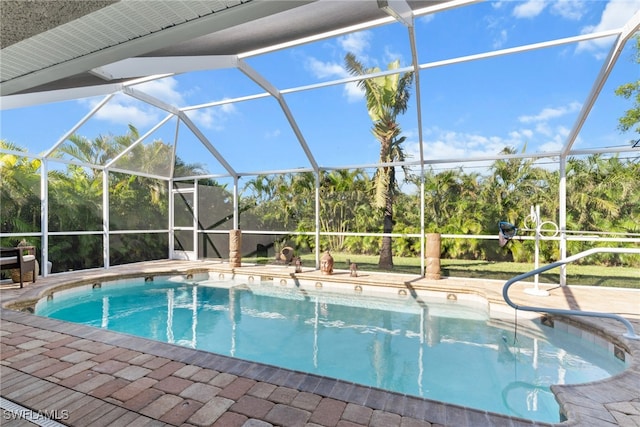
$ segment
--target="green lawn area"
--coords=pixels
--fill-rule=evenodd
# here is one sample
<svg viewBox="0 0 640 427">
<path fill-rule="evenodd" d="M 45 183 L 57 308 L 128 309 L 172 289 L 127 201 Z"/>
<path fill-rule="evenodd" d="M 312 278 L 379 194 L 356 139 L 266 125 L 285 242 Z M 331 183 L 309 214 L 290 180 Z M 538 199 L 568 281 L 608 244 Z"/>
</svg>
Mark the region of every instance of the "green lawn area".
<svg viewBox="0 0 640 427">
<path fill-rule="evenodd" d="M 572 285 L 582 285 L 608 287 L 633 288 L 640 288 L 640 269 L 628 267 L 617 267 L 594 265 L 586 265 L 568 264 L 567 269 L 567 284 Z M 463 260 L 441 259 L 441 274 L 445 277 L 466 277 L 492 279 L 505 281 L 517 275 L 530 271 L 534 269 L 534 263 L 494 262 L 475 260 Z M 355 262 L 359 270 L 368 271 L 377 271 L 378 256 L 357 255 L 336 253 L 331 252 L 334 259 L 334 269 L 349 269 L 347 261 Z M 394 273 L 420 274 L 420 258 L 413 258 L 394 257 Z M 544 273 L 539 276 L 539 283 L 559 283 L 560 268 L 555 268 Z M 311 254 L 301 255 L 303 266 L 315 266 L 315 256 Z M 245 259 L 244 262 L 272 263 L 274 259 Z M 533 276 L 528 280 L 533 281 Z"/>
</svg>

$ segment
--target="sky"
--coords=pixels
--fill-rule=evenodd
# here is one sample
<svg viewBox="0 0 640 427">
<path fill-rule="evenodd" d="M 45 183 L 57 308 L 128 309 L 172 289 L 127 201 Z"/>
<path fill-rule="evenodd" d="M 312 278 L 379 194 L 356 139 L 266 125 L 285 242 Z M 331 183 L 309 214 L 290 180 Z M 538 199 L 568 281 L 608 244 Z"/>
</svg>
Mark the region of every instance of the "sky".
<svg viewBox="0 0 640 427">
<path fill-rule="evenodd" d="M 428 67 L 420 73 L 424 154 L 426 160 L 449 159 L 459 160 L 496 155 L 506 147 L 529 153 L 557 151 L 564 146 L 615 38 L 600 39 L 450 65 Z M 362 92 L 353 84 L 336 84 L 313 90 L 288 91 L 296 88 L 350 77 L 344 66 L 345 53 L 352 52 L 366 66 L 385 70 L 390 62 L 398 59 L 402 68 L 410 65 L 411 55 L 406 26 L 391 24 L 245 59 L 247 64 L 281 91 L 306 143 L 320 166 L 335 167 L 377 164 L 380 146 L 373 136 Z M 419 64 L 436 64 L 440 61 L 622 27 L 640 8 L 640 0 L 531 0 L 523 1 L 489 1 L 417 18 L 415 28 Z M 236 172 L 260 172 L 311 166 L 283 111 L 271 96 L 254 99 L 190 111 L 189 116 Z M 0 137 L 38 154 L 47 151 L 103 99 L 99 97 L 0 111 Z M 263 94 L 264 90 L 237 69 L 222 69 L 171 76 L 135 87 L 179 108 Z M 627 146 L 637 135 L 618 131 L 618 120 L 633 103 L 613 94 L 619 85 L 640 80 L 640 67 L 634 60 L 633 42 L 627 44 L 572 148 L 579 149 Z M 90 139 L 103 135 L 123 135 L 132 123 L 143 136 L 168 115 L 164 112 L 119 93 L 76 132 Z M 212 174 L 224 173 L 224 169 L 185 126 L 172 119 L 149 135 L 145 143 L 157 138 L 172 144 L 178 134 L 176 152 L 185 162 L 202 164 Z M 411 160 L 419 159 L 419 134 L 414 83 L 408 111 L 398 119 L 406 140 L 403 147 Z M 625 155 L 640 157 L 636 152 Z"/>
</svg>

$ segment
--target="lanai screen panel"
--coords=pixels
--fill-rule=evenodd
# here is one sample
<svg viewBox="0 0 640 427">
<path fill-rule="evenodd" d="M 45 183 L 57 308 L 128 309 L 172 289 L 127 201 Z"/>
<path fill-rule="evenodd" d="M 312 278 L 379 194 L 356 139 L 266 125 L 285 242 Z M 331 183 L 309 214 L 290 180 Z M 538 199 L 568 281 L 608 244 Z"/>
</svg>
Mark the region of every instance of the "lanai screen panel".
<svg viewBox="0 0 640 427">
<path fill-rule="evenodd" d="M 174 116 L 168 116 L 166 122 L 165 119 L 145 135 L 140 135 L 133 132 L 131 135 L 132 143 L 116 158 L 110 163 L 113 168 L 144 174 L 163 177 L 169 179 L 172 175 L 175 147 L 174 149 L 175 133 L 177 118 Z"/>
<path fill-rule="evenodd" d="M 225 175 L 229 173 L 209 149 L 206 144 L 197 136 L 193 132 L 181 119 L 177 131 L 176 155 L 173 176 L 178 179 L 186 177 L 202 176 L 211 174 L 218 175 Z M 207 141 L 213 144 L 217 141 Z"/>
<path fill-rule="evenodd" d="M 577 71 L 571 60 L 561 60 L 561 64 L 545 59 L 550 55 L 563 56 L 560 48 L 550 48 L 548 52 L 535 51 L 436 68 L 428 68 L 421 71 L 423 108 L 424 116 L 423 125 L 425 148 L 424 155 L 426 159 L 465 159 L 497 155 L 505 148 L 511 148 L 518 152 L 534 153 L 539 152 L 558 152 L 563 146 L 569 132 L 579 113 L 598 70 L 594 67 Z M 530 58 L 531 62 L 537 64 L 535 75 L 531 75 L 523 63 L 522 55 Z M 549 92 L 549 87 L 559 88 Z M 415 151 L 410 142 L 410 150 Z"/>
<path fill-rule="evenodd" d="M 224 127 L 209 130 L 204 133 L 224 158 L 237 172 L 248 172 L 288 169 L 302 167 L 309 167 L 310 163 L 306 156 L 299 140 L 283 111 L 273 96 L 236 103 L 225 108 L 229 113 Z"/>
<path fill-rule="evenodd" d="M 98 169 L 66 164 L 57 164 L 53 161 L 49 162 L 48 182 L 48 215 L 47 219 L 49 232 L 56 232 L 60 234 L 49 236 L 48 258 L 52 263 L 52 272 L 56 272 L 101 267 L 104 263 L 101 255 L 103 251 L 103 204 L 102 193 L 103 171 Z"/>
<path fill-rule="evenodd" d="M 134 144 L 164 118 L 168 115 L 159 109 L 146 103 L 120 93 L 104 102 L 104 98 L 92 98 L 82 101 L 82 114 L 76 110 L 72 111 L 78 113 L 76 120 L 77 126 L 71 127 L 67 131 L 74 131 L 60 145 L 54 146 L 50 157 L 76 162 L 100 166 L 119 166 L 131 172 L 153 172 L 154 163 L 142 164 L 151 159 L 145 159 L 142 148 L 134 148 Z M 165 164 L 160 166 L 156 158 L 154 167 L 166 170 L 169 158 L 163 157 Z M 126 154 L 129 149 L 135 149 L 139 156 L 136 160 L 134 153 Z M 169 140 L 161 143 L 169 146 L 173 143 Z M 141 141 L 141 147 L 150 141 Z"/>
<path fill-rule="evenodd" d="M 229 250 L 229 230 L 233 230 L 233 180 L 229 178 L 218 178 L 214 179 L 198 179 L 197 195 L 198 235 L 197 245 L 200 258 L 228 258 Z"/>
<path fill-rule="evenodd" d="M 217 178 L 215 179 L 204 179 L 198 180 L 198 207 L 199 229 L 206 231 L 220 230 L 225 231 L 233 229 L 233 180 L 228 178 Z M 245 209 L 241 205 L 241 210 Z"/>
<path fill-rule="evenodd" d="M 611 29 L 611 25 L 622 24 L 624 22 L 611 22 L 604 20 L 599 22 L 608 2 L 595 2 L 587 4 L 558 2 L 538 3 L 485 1 L 478 2 L 416 18 L 415 22 L 419 61 L 420 63 L 449 60 L 454 58 L 513 48 L 524 45 L 547 42 L 551 40 L 577 36 L 589 32 Z M 453 21 L 458 25 L 450 25 Z"/>
<path fill-rule="evenodd" d="M 172 99 L 165 96 L 161 97 L 166 102 L 172 102 L 179 107 L 198 106 L 230 100 L 240 99 L 257 95 L 266 92 L 237 68 L 237 58 L 234 56 L 218 65 L 212 58 L 210 68 L 176 75 L 160 80 L 167 86 L 166 95 L 170 95 Z M 213 116 L 209 122 L 213 128 L 225 125 L 225 119 Z"/>
<path fill-rule="evenodd" d="M 168 228 L 169 188 L 166 180 L 142 176 L 133 176 L 127 173 L 111 172 L 109 174 L 109 227 L 112 232 L 132 230 L 164 230 Z"/>
<path fill-rule="evenodd" d="M 53 169 L 56 165 L 52 161 L 48 175 L 48 231 L 57 232 L 90 231 L 101 231 L 103 227 L 103 202 L 102 193 L 103 171 L 98 169 L 73 165 L 60 165 L 60 169 Z"/>
<path fill-rule="evenodd" d="M 632 100 L 616 94 L 616 90 L 627 84 L 640 81 L 640 67 L 637 62 L 638 53 L 634 47 L 634 43 L 628 43 L 622 51 L 619 60 L 612 69 L 608 78 L 594 103 L 593 107 L 583 126 L 572 148 L 578 150 L 595 148 L 615 150 L 621 148 L 629 148 L 640 138 L 640 134 L 632 128 L 627 131 L 620 129 L 620 118 L 625 117 L 628 110 L 633 109 Z M 635 156 L 631 153 L 626 153 L 626 157 L 640 158 L 640 153 L 636 152 Z"/>
<path fill-rule="evenodd" d="M 313 172 L 292 172 L 277 174 L 267 174 L 243 177 L 239 196 L 241 203 L 240 228 L 257 231 L 299 231 L 312 232 L 315 228 L 314 218 L 315 206 L 315 178 Z"/>
<path fill-rule="evenodd" d="M 146 233 L 142 231 L 134 234 L 114 234 L 109 236 L 109 264 L 113 266 L 145 261 L 166 259 L 168 251 L 168 235 L 165 233 Z"/>
<path fill-rule="evenodd" d="M 102 255 L 104 246 L 102 235 L 49 235 L 48 258 L 52 265 L 52 273 L 56 273 L 77 270 L 82 270 L 94 268 L 100 268 L 104 266 Z"/>
<path fill-rule="evenodd" d="M 36 155 L 45 153 L 83 117 L 88 111 L 86 105 L 89 101 L 84 99 L 70 101 L 49 103 L 12 109 L 2 110 L 0 124 L 0 132 L 2 140 L 16 145 L 27 150 L 31 154 Z"/>
<path fill-rule="evenodd" d="M 352 85 L 337 85 L 303 92 L 291 93 L 286 96 L 311 149 L 317 162 L 321 166 L 337 166 L 341 167 L 377 163 L 380 155 L 380 144 L 371 132 L 372 122 L 369 117 L 362 93 Z M 411 112 L 399 118 L 402 124 Z"/>
</svg>

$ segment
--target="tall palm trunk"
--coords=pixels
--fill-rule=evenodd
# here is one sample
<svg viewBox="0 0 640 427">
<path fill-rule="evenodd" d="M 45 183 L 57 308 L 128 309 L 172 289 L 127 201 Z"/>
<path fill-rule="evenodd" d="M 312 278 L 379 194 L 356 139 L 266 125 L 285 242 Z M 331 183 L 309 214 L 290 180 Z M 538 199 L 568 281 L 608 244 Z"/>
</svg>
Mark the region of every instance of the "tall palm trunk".
<svg viewBox="0 0 640 427">
<path fill-rule="evenodd" d="M 385 234 L 382 239 L 382 243 L 380 249 L 380 254 L 378 268 L 383 269 L 393 269 L 392 246 L 392 237 L 386 235 L 392 233 L 394 224 L 393 217 L 393 193 L 392 188 L 388 188 L 385 199 L 385 203 L 383 219 L 383 233 Z M 393 168 L 385 167 L 385 174 L 393 174 Z"/>
</svg>

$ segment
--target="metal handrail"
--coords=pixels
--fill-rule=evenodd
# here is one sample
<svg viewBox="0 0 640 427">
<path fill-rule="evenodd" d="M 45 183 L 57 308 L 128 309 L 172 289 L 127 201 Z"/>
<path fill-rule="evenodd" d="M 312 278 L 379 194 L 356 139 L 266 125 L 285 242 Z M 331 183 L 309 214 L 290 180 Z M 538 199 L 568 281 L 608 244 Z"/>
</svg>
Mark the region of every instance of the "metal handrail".
<svg viewBox="0 0 640 427">
<path fill-rule="evenodd" d="M 508 296 L 508 291 L 511 285 L 519 281 L 543 272 L 563 265 L 596 253 L 633 253 L 640 254 L 640 249 L 626 248 L 592 248 L 561 260 L 514 277 L 506 282 L 503 288 L 503 297 L 506 303 L 517 310 L 540 312 L 545 312 L 550 314 L 571 315 L 606 318 L 617 320 L 623 323 L 627 329 L 627 333 L 622 335 L 626 338 L 636 340 L 640 340 L 640 336 L 635 333 L 633 326 L 628 320 L 621 316 L 616 314 L 574 310 L 556 309 L 540 307 L 522 306 L 514 303 Z"/>
</svg>

